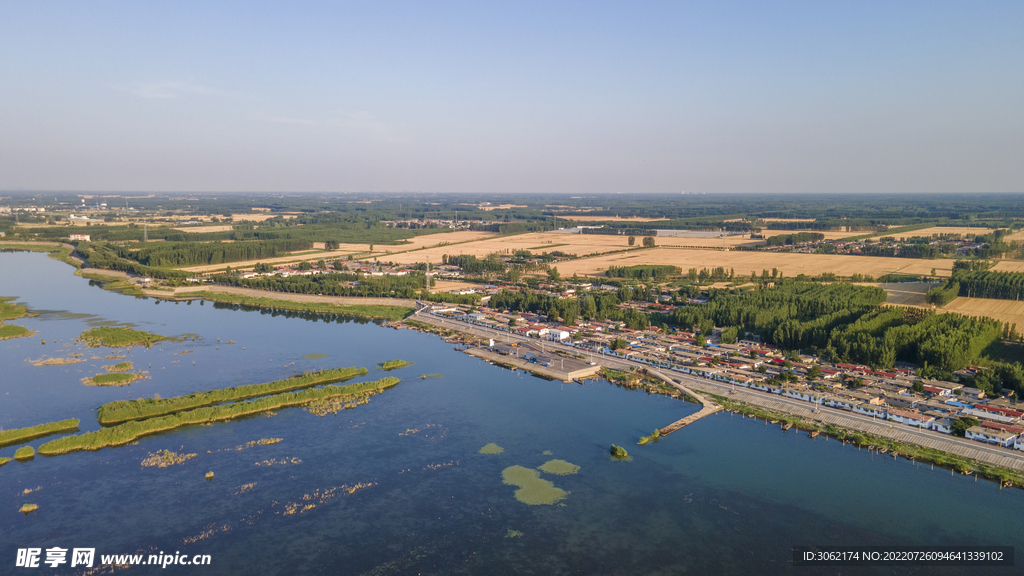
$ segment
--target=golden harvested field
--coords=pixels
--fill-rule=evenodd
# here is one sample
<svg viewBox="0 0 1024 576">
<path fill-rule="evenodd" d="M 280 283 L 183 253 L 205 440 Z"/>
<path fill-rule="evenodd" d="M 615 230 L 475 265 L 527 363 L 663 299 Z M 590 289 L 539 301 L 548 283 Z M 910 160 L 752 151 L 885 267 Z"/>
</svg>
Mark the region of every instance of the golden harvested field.
<svg viewBox="0 0 1024 576">
<path fill-rule="evenodd" d="M 581 256 L 629 248 L 626 236 L 567 234 L 550 232 L 495 237 L 488 239 L 449 246 L 443 246 L 387 256 L 387 260 L 399 263 L 410 263 L 423 262 L 428 255 L 431 262 L 440 263 L 442 255 L 471 255 L 482 258 L 494 252 L 505 253 L 525 249 L 537 253 L 541 252 L 560 251 Z M 728 247 L 738 245 L 757 244 L 757 241 L 750 241 L 747 235 L 736 235 L 723 238 L 656 237 L 657 244 L 667 246 L 695 246 Z M 638 236 L 636 240 L 638 246 L 642 239 Z"/>
<path fill-rule="evenodd" d="M 990 271 L 1003 272 L 1024 272 L 1024 260 L 999 260 L 996 264 Z"/>
<path fill-rule="evenodd" d="M 500 205 L 484 205 L 478 206 L 478 210 L 479 209 L 486 211 L 501 209 L 523 208 L 527 208 L 527 205 L 507 204 L 502 204 Z"/>
<path fill-rule="evenodd" d="M 176 227 L 173 229 L 188 233 L 204 233 L 230 231 L 234 229 L 232 225 L 212 225 L 210 226 L 194 226 Z"/>
<path fill-rule="evenodd" d="M 338 250 L 328 252 L 324 250 L 324 242 L 314 242 L 313 246 L 318 252 L 303 251 L 279 257 L 249 261 L 187 267 L 181 270 L 202 273 L 221 270 L 230 265 L 233 269 L 253 267 L 257 262 L 264 262 L 275 266 L 307 260 L 313 261 L 321 259 L 331 260 L 345 257 L 351 254 L 365 254 L 370 252 L 370 244 L 339 244 Z M 407 262 L 422 262 L 422 259 L 397 260 L 387 252 L 407 251 L 426 246 L 440 246 L 458 242 L 495 237 L 493 232 L 458 231 L 449 233 L 442 233 L 413 237 L 407 244 L 393 245 L 375 244 L 372 256 L 384 261 Z M 430 261 L 436 264 L 440 263 L 440 256 Z M 422 252 L 414 252 L 411 254 L 419 254 Z"/>
<path fill-rule="evenodd" d="M 885 234 L 899 239 L 914 237 L 931 237 L 932 235 L 947 234 L 957 234 L 974 236 L 980 234 L 989 234 L 992 230 L 987 228 L 969 227 L 932 227 L 914 231 L 890 234 Z"/>
<path fill-rule="evenodd" d="M 277 216 L 280 214 L 232 214 L 231 216 L 233 221 L 241 221 L 262 222 Z M 292 219 L 296 218 L 296 215 L 292 214 L 286 214 L 282 215 L 284 219 Z"/>
<path fill-rule="evenodd" d="M 484 286 L 483 285 L 474 283 L 466 282 L 442 280 L 436 280 L 434 286 L 431 288 L 431 292 L 448 292 L 458 290 L 481 288 Z"/>
<path fill-rule="evenodd" d="M 1024 301 L 1017 301 L 993 299 L 958 297 L 941 309 L 945 312 L 954 312 L 970 316 L 986 316 L 1000 321 L 1018 325 L 1018 332 L 1024 327 Z"/>
<path fill-rule="evenodd" d="M 627 266 L 643 264 L 662 264 L 679 266 L 684 272 L 690 268 L 713 268 L 719 266 L 734 268 L 737 274 L 748 275 L 752 272 L 760 273 L 764 269 L 778 268 L 788 277 L 794 277 L 801 273 L 813 275 L 825 272 L 832 272 L 844 277 L 857 273 L 870 275 L 876 277 L 887 273 L 928 274 L 934 267 L 938 276 L 950 275 L 953 260 L 932 260 L 839 255 L 701 250 L 673 248 L 654 248 L 564 262 L 557 264 L 562 277 L 574 274 L 587 275 L 603 275 L 609 266 Z"/>
<path fill-rule="evenodd" d="M 825 239 L 828 240 L 840 239 L 859 234 L 856 232 L 838 231 L 800 230 L 772 230 L 764 228 L 761 233 L 766 237 L 794 234 L 803 232 L 814 233 L 819 233 L 823 234 Z"/>
<path fill-rule="evenodd" d="M 606 216 L 587 216 L 570 213 L 557 214 L 561 218 L 582 221 L 604 221 L 627 222 L 641 222 L 664 221 L 664 218 L 621 217 L 615 216 L 610 217 Z"/>
</svg>

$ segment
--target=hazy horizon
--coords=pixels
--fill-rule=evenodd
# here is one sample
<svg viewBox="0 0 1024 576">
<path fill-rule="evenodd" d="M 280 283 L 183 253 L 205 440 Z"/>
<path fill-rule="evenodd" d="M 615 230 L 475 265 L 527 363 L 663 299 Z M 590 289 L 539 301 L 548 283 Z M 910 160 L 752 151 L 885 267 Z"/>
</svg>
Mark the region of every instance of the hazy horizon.
<svg viewBox="0 0 1024 576">
<path fill-rule="evenodd" d="M 931 2 L 824 4 L 808 2 L 699 4 L 582 2 L 493 4 L 453 2 L 319 6 L 216 2 L 164 5 L 97 2 L 0 5 L 0 108 L 0 191 L 12 192 L 149 193 L 571 194 L 874 193 L 1014 193 L 1024 191 L 1024 4 Z"/>
</svg>

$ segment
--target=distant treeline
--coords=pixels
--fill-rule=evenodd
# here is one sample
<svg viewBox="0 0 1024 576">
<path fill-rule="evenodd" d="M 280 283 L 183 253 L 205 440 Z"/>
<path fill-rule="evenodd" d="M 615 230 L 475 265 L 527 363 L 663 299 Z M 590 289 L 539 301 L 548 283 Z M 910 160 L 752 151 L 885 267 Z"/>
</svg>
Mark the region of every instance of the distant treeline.
<svg viewBox="0 0 1024 576">
<path fill-rule="evenodd" d="M 819 241 L 824 240 L 825 234 L 814 232 L 801 232 L 794 234 L 770 236 L 766 240 L 766 246 L 775 246 L 790 245 L 813 241 Z"/>
</svg>

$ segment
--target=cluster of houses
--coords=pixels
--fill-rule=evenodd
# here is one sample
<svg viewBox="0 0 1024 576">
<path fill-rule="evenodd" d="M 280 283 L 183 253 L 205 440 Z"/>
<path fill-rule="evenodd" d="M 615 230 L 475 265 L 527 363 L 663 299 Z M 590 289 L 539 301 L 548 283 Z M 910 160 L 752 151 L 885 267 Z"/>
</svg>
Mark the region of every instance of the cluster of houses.
<svg viewBox="0 0 1024 576">
<path fill-rule="evenodd" d="M 428 312 L 437 316 L 529 337 L 553 341 L 590 353 L 615 356 L 662 369 L 705 378 L 729 385 L 748 388 L 864 415 L 892 423 L 949 434 L 953 433 L 953 423 L 963 416 L 973 418 L 980 423 L 966 430 L 966 438 L 1011 449 L 1024 450 L 1024 412 L 1019 405 L 1006 398 L 988 398 L 984 391 L 958 383 L 926 379 L 915 375 L 915 366 L 900 363 L 890 370 L 873 370 L 865 365 L 820 363 L 817 358 L 804 356 L 797 361 L 780 357 L 772 346 L 745 339 L 729 345 L 712 340 L 699 347 L 693 333 L 682 331 L 667 333 L 656 327 L 634 331 L 617 321 L 580 321 L 573 325 L 549 322 L 541 315 L 526 312 L 509 314 L 487 308 L 471 309 L 467 306 L 433 305 Z M 813 381 L 806 378 L 813 366 L 819 374 Z M 499 343 L 495 351 L 503 352 Z"/>
</svg>

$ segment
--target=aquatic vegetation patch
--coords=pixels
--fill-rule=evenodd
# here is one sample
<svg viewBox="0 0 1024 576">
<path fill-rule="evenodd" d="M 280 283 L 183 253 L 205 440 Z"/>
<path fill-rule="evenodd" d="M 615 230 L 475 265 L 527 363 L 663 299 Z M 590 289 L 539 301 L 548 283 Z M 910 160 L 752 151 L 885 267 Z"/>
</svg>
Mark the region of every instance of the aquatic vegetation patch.
<svg viewBox="0 0 1024 576">
<path fill-rule="evenodd" d="M 78 431 L 79 419 L 67 419 L 61 421 L 49 423 L 23 428 L 0 431 L 0 447 L 23 442 L 57 433 Z"/>
<path fill-rule="evenodd" d="M 627 451 L 623 448 L 614 444 L 612 444 L 610 448 L 610 453 L 612 458 L 620 460 L 625 460 L 630 458 Z"/>
<path fill-rule="evenodd" d="M 388 305 L 338 305 L 326 303 L 308 302 L 297 302 L 261 297 L 254 297 L 206 291 L 188 292 L 188 298 L 200 298 L 210 301 L 285 310 L 292 310 L 326 314 L 335 314 L 357 316 L 368 318 L 381 318 L 387 320 L 400 320 L 411 314 L 414 310 L 408 307 Z"/>
<path fill-rule="evenodd" d="M 488 443 L 479 450 L 479 453 L 484 454 L 500 454 L 504 452 L 504 449 L 498 445 L 494 443 Z"/>
<path fill-rule="evenodd" d="M 239 488 L 233 495 L 238 495 L 244 493 L 253 489 L 257 483 L 253 481 L 252 483 L 248 483 L 241 486 Z"/>
<path fill-rule="evenodd" d="M 112 365 L 103 366 L 103 369 L 110 373 L 125 372 L 133 369 L 133 363 L 129 361 L 125 361 Z"/>
<path fill-rule="evenodd" d="M 171 430 L 185 426 L 226 421 L 287 407 L 303 405 L 315 400 L 340 396 L 358 396 L 381 392 L 396 385 L 400 382 L 397 378 L 388 377 L 377 381 L 337 386 L 332 385 L 296 392 L 276 394 L 254 400 L 189 410 L 138 421 L 130 421 L 110 427 L 77 435 L 66 436 L 39 446 L 40 454 L 54 455 L 86 450 L 92 450 L 128 444 L 143 436 Z"/>
<path fill-rule="evenodd" d="M 528 505 L 552 505 L 567 497 L 569 492 L 555 487 L 552 482 L 540 478 L 540 474 L 537 470 L 515 465 L 505 469 L 502 473 L 503 483 L 507 485 L 513 485 L 518 487 L 514 494 L 516 499 Z"/>
<path fill-rule="evenodd" d="M 2 466 L 12 461 L 12 458 L 6 457 L 0 457 L 0 466 Z"/>
<path fill-rule="evenodd" d="M 23 337 L 32 337 L 36 332 L 22 326 L 6 324 L 0 323 L 0 340 L 4 340 Z"/>
<path fill-rule="evenodd" d="M 330 355 L 323 353 L 311 353 L 303 356 L 302 355 L 302 359 L 311 360 L 326 358 Z"/>
<path fill-rule="evenodd" d="M 296 457 L 285 457 L 285 458 L 265 460 L 260 462 L 254 462 L 254 466 L 268 466 L 297 465 L 302 463 L 302 460 Z"/>
<path fill-rule="evenodd" d="M 33 459 L 35 455 L 35 450 L 30 446 L 25 446 L 16 450 L 14 455 L 14 459 L 20 461 L 25 461 Z"/>
<path fill-rule="evenodd" d="M 149 378 L 147 374 L 143 372 L 137 373 L 122 372 L 118 373 L 98 374 L 92 377 L 83 378 L 81 381 L 84 385 L 91 386 L 125 386 L 130 384 L 135 381 Z"/>
<path fill-rule="evenodd" d="M 338 411 L 353 409 L 361 405 L 367 404 L 370 400 L 368 396 L 366 396 L 350 400 L 343 398 L 333 398 L 318 400 L 314 401 L 307 405 L 306 409 L 309 413 L 319 417 L 323 417 L 329 414 L 337 415 Z"/>
<path fill-rule="evenodd" d="M 553 455 L 553 452 L 550 450 L 546 450 L 542 452 L 542 455 L 548 456 Z"/>
<path fill-rule="evenodd" d="M 110 360 L 114 360 L 114 359 L 118 360 L 125 359 L 127 355 L 121 354 L 110 354 L 104 357 L 104 359 Z"/>
<path fill-rule="evenodd" d="M 314 509 L 318 504 L 322 504 L 343 493 L 354 494 L 356 491 L 377 485 L 377 482 L 367 482 L 351 485 L 343 485 L 327 489 L 318 489 L 311 493 L 303 495 L 299 502 L 291 502 L 284 504 L 284 510 L 283 515 L 292 515 L 296 513 L 302 513 Z M 275 514 L 282 514 L 282 512 L 275 512 Z M 277 506 L 276 502 L 271 506 Z"/>
<path fill-rule="evenodd" d="M 554 459 L 547 462 L 539 467 L 537 468 L 541 471 L 549 474 L 560 475 L 568 475 L 575 474 L 579 471 L 581 467 L 559 459 Z"/>
<path fill-rule="evenodd" d="M 0 297 L 0 321 L 10 320 L 20 318 L 25 316 L 28 314 L 27 307 L 15 304 L 13 301 L 16 297 Z"/>
<path fill-rule="evenodd" d="M 71 357 L 65 358 L 48 358 L 44 356 L 34 360 L 32 359 L 26 359 L 26 361 L 36 367 L 59 365 L 70 365 L 87 361 L 81 354 L 75 352 Z"/>
<path fill-rule="evenodd" d="M 432 378 L 430 379 L 439 378 L 443 378 L 445 374 L 439 373 L 430 373 L 428 374 L 424 374 L 420 376 L 420 379 L 425 379 Z"/>
<path fill-rule="evenodd" d="M 197 392 L 190 395 L 163 399 L 157 398 L 110 402 L 99 407 L 97 414 L 100 423 L 106 426 L 136 420 L 171 414 L 178 412 L 225 402 L 237 401 L 334 382 L 369 372 L 366 368 L 348 367 L 303 374 L 282 380 L 266 383 L 219 389 L 206 392 Z"/>
<path fill-rule="evenodd" d="M 38 510 L 38 505 L 36 504 L 25 503 L 20 509 L 19 511 L 24 514 L 28 514 L 34 512 Z"/>
<path fill-rule="evenodd" d="M 514 530 L 510 529 L 508 529 L 505 537 L 508 538 L 521 538 L 523 534 L 521 531 Z"/>
<path fill-rule="evenodd" d="M 145 331 L 137 330 L 126 327 L 111 327 L 107 326 L 90 329 L 82 333 L 76 340 L 85 342 L 86 346 L 95 347 L 103 346 L 108 347 L 122 347 L 141 346 L 152 347 L 153 344 L 170 338 Z"/>
<path fill-rule="evenodd" d="M 387 361 L 379 363 L 378 365 L 381 369 L 386 371 L 398 369 L 406 366 L 410 363 L 404 360 L 396 359 L 395 360 Z"/>
<path fill-rule="evenodd" d="M 660 438 L 660 429 L 654 429 L 651 436 L 645 436 L 641 437 L 637 444 L 640 445 L 645 445 L 651 442 L 657 442 Z"/>
<path fill-rule="evenodd" d="M 197 457 L 196 453 L 188 454 L 180 454 L 164 449 L 166 450 L 148 454 L 147 458 L 142 461 L 142 467 L 153 467 L 164 468 L 178 464 L 182 464 L 188 460 Z"/>
<path fill-rule="evenodd" d="M 178 356 L 193 353 L 194 351 L 192 350 L 183 350 L 185 351 L 181 351 L 174 354 L 174 356 Z M 123 358 L 124 356 L 120 357 Z"/>
</svg>

